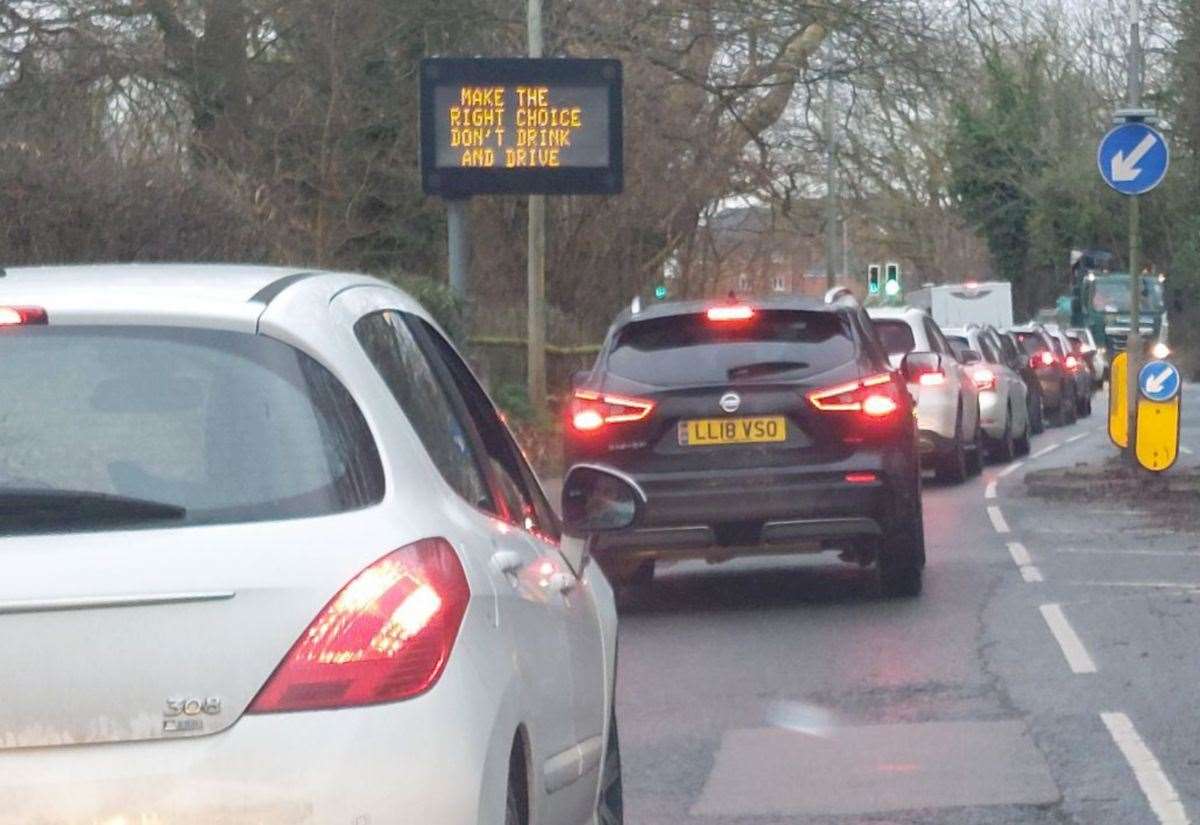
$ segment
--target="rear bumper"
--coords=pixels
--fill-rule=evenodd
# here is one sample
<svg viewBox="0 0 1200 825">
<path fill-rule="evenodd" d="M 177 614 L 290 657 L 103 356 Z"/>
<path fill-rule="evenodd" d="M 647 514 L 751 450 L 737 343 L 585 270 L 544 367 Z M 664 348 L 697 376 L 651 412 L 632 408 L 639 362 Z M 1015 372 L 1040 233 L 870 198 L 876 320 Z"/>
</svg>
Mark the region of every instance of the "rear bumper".
<svg viewBox="0 0 1200 825">
<path fill-rule="evenodd" d="M 468 697 L 439 690 L 407 702 L 362 708 L 247 716 L 220 733 L 187 739 L 15 749 L 0 752 L 0 825 L 94 825 L 98 823 L 136 825 L 316 825 L 334 823 L 419 821 L 464 825 L 503 820 L 502 797 L 483 812 L 480 801 L 487 733 L 472 729 L 479 720 L 457 722 Z"/>
<path fill-rule="evenodd" d="M 789 551 L 797 545 L 838 539 L 879 537 L 885 531 L 894 498 L 915 496 L 916 461 L 898 452 L 860 455 L 833 466 L 710 471 L 703 473 L 673 473 L 633 474 L 648 497 L 636 528 L 598 537 L 596 552 L 628 558 L 687 557 L 699 549 L 719 547 L 736 556 L 740 547 L 754 552 Z M 874 473 L 874 481 L 847 482 L 847 473 Z"/>
</svg>

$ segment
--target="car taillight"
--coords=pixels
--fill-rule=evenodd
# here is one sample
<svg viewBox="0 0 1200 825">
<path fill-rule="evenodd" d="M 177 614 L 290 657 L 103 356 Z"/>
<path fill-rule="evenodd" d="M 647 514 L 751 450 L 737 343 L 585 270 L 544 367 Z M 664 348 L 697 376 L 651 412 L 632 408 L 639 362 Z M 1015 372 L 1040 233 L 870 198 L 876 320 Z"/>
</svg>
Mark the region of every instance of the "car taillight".
<svg viewBox="0 0 1200 825">
<path fill-rule="evenodd" d="M 1047 350 L 1043 351 L 1031 357 L 1030 361 L 1031 367 L 1035 368 L 1048 367 L 1053 365 L 1055 360 L 1053 354 Z"/>
<path fill-rule="evenodd" d="M 21 306 L 0 306 L 0 327 L 11 326 L 46 325 L 49 320 L 45 309 L 39 307 Z"/>
<path fill-rule="evenodd" d="M 654 402 L 641 399 L 577 389 L 569 407 L 569 419 L 573 428 L 580 432 L 592 432 L 600 429 L 607 424 L 625 423 L 642 420 L 648 416 L 654 408 Z"/>
<path fill-rule="evenodd" d="M 433 687 L 445 668 L 469 600 L 469 586 L 456 552 L 443 538 L 429 538 L 394 551 L 360 572 L 326 605 L 295 644 L 250 705 L 247 714 L 324 709 L 398 701 L 416 696 Z"/>
<path fill-rule="evenodd" d="M 713 307 L 707 310 L 707 317 L 709 321 L 718 322 L 745 321 L 753 319 L 755 312 L 752 307 L 744 305 L 729 305 L 723 306 Z"/>
<path fill-rule="evenodd" d="M 1064 362 L 1066 367 L 1070 370 L 1076 370 L 1079 366 L 1079 362 L 1077 358 L 1073 355 L 1067 355 Z"/>
<path fill-rule="evenodd" d="M 996 374 L 990 368 L 978 368 L 971 372 L 972 380 L 980 390 L 988 390 L 996 388 L 997 380 Z"/>
<path fill-rule="evenodd" d="M 894 387 L 891 375 L 881 374 L 856 381 L 808 393 L 808 399 L 817 409 L 825 411 L 845 411 L 860 412 L 869 417 L 878 418 L 889 416 L 900 407 L 893 395 Z"/>
<path fill-rule="evenodd" d="M 946 381 L 946 377 L 944 373 L 940 372 L 926 372 L 919 375 L 917 383 L 921 386 L 939 386 L 944 385 Z"/>
</svg>

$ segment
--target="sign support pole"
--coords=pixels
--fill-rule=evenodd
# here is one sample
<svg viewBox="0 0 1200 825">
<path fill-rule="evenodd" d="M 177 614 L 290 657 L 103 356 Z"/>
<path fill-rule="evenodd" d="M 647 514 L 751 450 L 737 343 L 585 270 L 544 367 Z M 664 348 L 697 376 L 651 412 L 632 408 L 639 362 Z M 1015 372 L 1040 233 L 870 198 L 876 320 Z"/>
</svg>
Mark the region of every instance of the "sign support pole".
<svg viewBox="0 0 1200 825">
<path fill-rule="evenodd" d="M 838 232 L 837 228 L 838 210 L 836 155 L 836 135 L 834 125 L 835 108 L 834 99 L 833 56 L 829 49 L 826 70 L 827 74 L 825 88 L 824 133 L 826 148 L 826 272 L 827 288 L 835 288 L 837 271 L 835 262 Z"/>
<path fill-rule="evenodd" d="M 1129 266 L 1131 280 L 1130 327 L 1127 339 L 1128 367 L 1128 391 L 1129 435 L 1126 455 L 1131 466 L 1138 466 L 1136 443 L 1137 424 L 1138 392 L 1137 380 L 1142 364 L 1140 295 L 1141 291 L 1140 263 L 1140 195 L 1132 195 L 1130 199 L 1129 218 L 1130 247 Z M 1128 89 L 1130 109 L 1137 109 L 1141 106 L 1142 84 L 1140 23 L 1141 13 L 1141 0 L 1131 0 L 1131 20 Z"/>
<path fill-rule="evenodd" d="M 528 203 L 527 291 L 528 295 L 527 316 L 527 395 L 535 413 L 542 413 L 546 407 L 545 320 L 545 250 L 546 204 L 545 195 L 530 195 Z M 527 0 L 527 23 L 528 51 L 531 58 L 543 57 L 542 0 Z"/>
<path fill-rule="evenodd" d="M 450 198 L 446 200 L 447 214 L 448 258 L 449 282 L 454 295 L 461 300 L 466 300 L 468 291 L 470 260 L 470 238 L 468 205 L 470 200 L 463 198 Z"/>
</svg>

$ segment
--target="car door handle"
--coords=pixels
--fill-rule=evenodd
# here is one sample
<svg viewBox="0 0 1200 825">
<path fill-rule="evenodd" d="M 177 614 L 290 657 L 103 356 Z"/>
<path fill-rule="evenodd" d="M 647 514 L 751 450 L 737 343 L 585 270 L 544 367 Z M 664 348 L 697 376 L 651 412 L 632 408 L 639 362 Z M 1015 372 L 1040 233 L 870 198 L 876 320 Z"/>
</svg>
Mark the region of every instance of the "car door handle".
<svg viewBox="0 0 1200 825">
<path fill-rule="evenodd" d="M 507 576 L 514 576 L 524 567 L 525 563 L 520 553 L 510 550 L 502 550 L 494 553 L 491 559 L 493 565 L 497 571 Z"/>
</svg>

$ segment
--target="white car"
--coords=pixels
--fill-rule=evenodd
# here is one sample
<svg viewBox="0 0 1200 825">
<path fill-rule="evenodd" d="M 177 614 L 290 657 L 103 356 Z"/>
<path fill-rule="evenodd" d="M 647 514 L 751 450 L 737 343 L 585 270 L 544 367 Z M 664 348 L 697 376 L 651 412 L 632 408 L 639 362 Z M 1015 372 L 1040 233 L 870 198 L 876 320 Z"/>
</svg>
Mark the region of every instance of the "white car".
<svg viewBox="0 0 1200 825">
<path fill-rule="evenodd" d="M 1002 354 L 982 327 L 972 325 L 965 328 L 943 328 L 945 336 L 960 358 L 968 364 L 968 369 L 978 388 L 982 428 L 993 456 L 999 461 L 1011 462 L 1015 456 L 1028 454 L 1031 445 L 1032 425 L 1029 409 L 1028 389 L 1022 377 L 1004 363 Z"/>
<path fill-rule="evenodd" d="M 978 389 L 966 365 L 962 364 L 934 320 L 922 310 L 909 307 L 875 307 L 867 309 L 893 367 L 903 370 L 911 393 L 916 401 L 920 443 L 923 459 L 930 462 L 939 478 L 958 482 L 981 470 L 983 461 L 983 442 Z"/>
<path fill-rule="evenodd" d="M 611 588 L 578 539 L 560 538 L 559 521 L 492 404 L 427 312 L 388 283 L 360 275 L 261 268 L 144 265 L 0 270 L 0 632 L 0 823 L 337 823 L 473 825 L 620 823 L 620 763 L 613 711 L 616 615 Z M 569 474 L 564 495 L 614 529 L 633 520 L 636 490 L 594 469 Z"/>
</svg>

